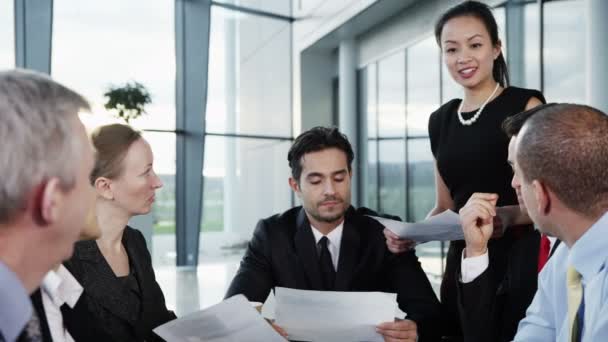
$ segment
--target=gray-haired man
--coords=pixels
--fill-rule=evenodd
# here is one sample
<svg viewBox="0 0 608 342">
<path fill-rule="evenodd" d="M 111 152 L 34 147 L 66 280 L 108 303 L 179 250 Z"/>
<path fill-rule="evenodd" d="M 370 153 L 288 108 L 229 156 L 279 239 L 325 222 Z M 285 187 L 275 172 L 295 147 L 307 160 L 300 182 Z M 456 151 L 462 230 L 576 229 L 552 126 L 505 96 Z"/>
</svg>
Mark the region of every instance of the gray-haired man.
<svg viewBox="0 0 608 342">
<path fill-rule="evenodd" d="M 0 184 L 0 340 L 15 341 L 33 315 L 29 294 L 37 288 L 49 270 L 71 256 L 74 242 L 78 239 L 85 221 L 85 217 L 92 203 L 93 195 L 88 182 L 88 177 L 93 165 L 93 155 L 84 127 L 78 117 L 80 111 L 89 109 L 88 103 L 82 96 L 42 75 L 21 70 L 0 72 L 0 173 L 2 177 Z M 31 333 L 35 334 L 36 326 Z"/>
</svg>

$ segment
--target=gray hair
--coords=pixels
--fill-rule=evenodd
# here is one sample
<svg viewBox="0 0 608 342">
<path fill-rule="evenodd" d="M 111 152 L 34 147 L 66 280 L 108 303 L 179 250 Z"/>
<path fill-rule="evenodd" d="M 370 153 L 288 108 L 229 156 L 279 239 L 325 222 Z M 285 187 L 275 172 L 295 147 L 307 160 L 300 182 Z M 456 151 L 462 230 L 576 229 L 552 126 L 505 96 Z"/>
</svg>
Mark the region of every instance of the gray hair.
<svg viewBox="0 0 608 342">
<path fill-rule="evenodd" d="M 82 110 L 90 110 L 89 104 L 82 96 L 41 74 L 23 70 L 0 71 L 0 174 L 2 178 L 0 185 L 0 223 L 9 222 L 17 212 L 25 207 L 28 194 L 37 186 L 49 178 L 58 177 L 63 189 L 70 190 L 75 184 L 77 166 L 81 156 L 79 142 L 73 132 L 73 119 Z"/>
</svg>

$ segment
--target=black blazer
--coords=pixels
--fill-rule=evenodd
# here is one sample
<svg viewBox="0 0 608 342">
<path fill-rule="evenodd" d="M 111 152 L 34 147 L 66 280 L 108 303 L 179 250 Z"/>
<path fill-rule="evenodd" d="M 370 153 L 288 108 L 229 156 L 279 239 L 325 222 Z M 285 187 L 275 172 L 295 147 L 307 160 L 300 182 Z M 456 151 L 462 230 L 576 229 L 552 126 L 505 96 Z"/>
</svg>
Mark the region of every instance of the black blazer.
<svg viewBox="0 0 608 342">
<path fill-rule="evenodd" d="M 85 297 L 81 296 L 73 309 L 64 304 L 61 308 L 64 324 L 66 329 L 71 335 L 75 342 L 106 342 L 112 339 L 102 331 L 98 326 L 96 321 L 88 311 Z M 30 297 L 32 302 L 33 308 L 38 317 L 40 324 L 41 337 L 43 342 L 53 342 L 52 337 L 43 304 L 41 290 L 37 289 Z M 26 341 L 24 334 L 19 341 Z"/>
<path fill-rule="evenodd" d="M 76 243 L 73 257 L 64 264 L 83 287 L 88 309 L 98 321 L 101 328 L 115 341 L 151 341 L 162 340 L 151 330 L 175 318 L 174 313 L 166 308 L 165 301 L 162 291 L 156 281 L 150 255 L 147 249 L 144 237 L 139 231 L 127 226 L 123 233 L 122 242 L 127 252 L 131 269 L 135 276 L 139 287 L 138 295 L 129 290 L 124 288 L 101 253 L 95 241 L 82 241 Z"/>
<path fill-rule="evenodd" d="M 536 292 L 538 279 L 537 268 L 540 239 L 540 233 L 530 227 L 528 231 L 520 232 L 520 236 L 515 236 L 508 228 L 499 245 L 492 249 L 489 257 L 495 260 L 489 263 L 495 268 L 489 267 L 478 277 L 474 281 L 464 284 L 458 280 L 457 289 L 459 314 L 463 331 L 463 337 L 465 342 L 498 341 L 512 341 L 516 333 L 519 322 L 522 319 Z M 551 255 L 559 243 L 558 239 L 551 250 Z M 461 273 L 458 268 L 458 279 Z"/>
<path fill-rule="evenodd" d="M 363 209 L 355 211 L 352 207 L 346 212 L 334 291 L 380 291 L 396 293 L 399 306 L 409 317 L 417 323 L 421 341 L 435 341 L 439 314 L 439 302 L 413 250 L 396 256 L 387 250 L 382 224 L 362 214 Z M 263 220 L 258 223 L 238 271 L 226 294 L 227 298 L 237 294 L 243 294 L 251 301 L 263 302 L 275 286 L 308 290 L 321 290 L 322 286 L 315 239 L 305 212 L 300 206 Z"/>
</svg>

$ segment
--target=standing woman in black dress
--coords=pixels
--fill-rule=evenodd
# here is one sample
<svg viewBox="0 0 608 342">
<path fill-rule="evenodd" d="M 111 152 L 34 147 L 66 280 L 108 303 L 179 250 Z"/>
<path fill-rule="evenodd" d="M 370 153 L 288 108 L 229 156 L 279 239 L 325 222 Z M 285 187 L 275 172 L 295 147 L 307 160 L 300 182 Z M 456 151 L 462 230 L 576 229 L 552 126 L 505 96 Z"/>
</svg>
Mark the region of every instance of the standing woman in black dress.
<svg viewBox="0 0 608 342">
<path fill-rule="evenodd" d="M 508 117 L 546 102 L 539 91 L 509 86 L 507 66 L 501 48 L 497 25 L 490 8 L 486 5 L 475 1 L 467 1 L 450 9 L 441 16 L 435 25 L 435 37 L 441 49 L 444 62 L 451 76 L 463 89 L 465 98 L 451 100 L 443 105 L 431 115 L 429 122 L 429 133 L 435 164 L 436 203 L 429 216 L 435 215 L 449 209 L 458 212 L 475 192 L 498 194 L 497 206 L 501 210 L 516 214 L 520 223 L 526 222 L 526 215 L 519 213 L 517 196 L 511 185 L 512 171 L 507 161 L 507 154 L 509 139 L 501 129 L 502 122 Z M 450 341 L 462 341 L 461 321 L 464 317 L 459 317 L 457 288 L 460 276 L 460 266 L 465 248 L 465 241 L 452 241 L 449 247 L 445 272 L 441 287 L 442 310 L 444 317 L 443 328 Z M 508 248 L 505 238 L 490 239 L 488 247 L 489 261 L 488 268 L 504 275 Z M 400 252 L 407 248 L 407 242 L 387 233 L 387 243 L 392 252 Z"/>
</svg>

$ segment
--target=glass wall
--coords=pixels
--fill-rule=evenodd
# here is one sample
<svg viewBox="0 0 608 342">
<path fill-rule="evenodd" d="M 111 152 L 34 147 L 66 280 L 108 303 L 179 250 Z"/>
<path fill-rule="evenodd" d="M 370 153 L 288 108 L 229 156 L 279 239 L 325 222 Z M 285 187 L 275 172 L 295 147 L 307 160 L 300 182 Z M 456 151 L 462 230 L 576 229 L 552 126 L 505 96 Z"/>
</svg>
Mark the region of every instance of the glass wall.
<svg viewBox="0 0 608 342">
<path fill-rule="evenodd" d="M 287 161 L 287 154 L 292 138 L 291 95 L 291 27 L 289 21 L 269 14 L 254 14 L 213 4 L 211 14 L 208 87 L 208 99 L 206 113 L 205 159 L 203 173 L 203 202 L 199 261 L 206 262 L 228 257 L 239 261 L 258 220 L 286 210 L 292 206 L 292 194 L 287 182 L 290 173 Z M 277 9 L 279 3 L 248 1 L 241 1 L 238 5 L 254 7 L 261 10 Z"/>
<path fill-rule="evenodd" d="M 544 37 L 543 56 L 544 94 L 549 102 L 563 102 L 586 103 L 586 81 L 585 77 L 586 59 L 586 43 L 585 25 L 580 21 L 582 17 L 573 15 L 573 13 L 580 13 L 581 7 L 585 5 L 582 0 L 563 0 L 543 3 L 544 9 L 543 33 Z"/>
<path fill-rule="evenodd" d="M 539 4 L 526 2 L 523 6 L 524 16 L 524 25 L 523 29 L 524 35 L 524 81 L 522 85 L 524 87 L 532 89 L 541 89 L 541 83 L 540 79 L 541 75 L 540 38 L 540 17 Z"/>
<path fill-rule="evenodd" d="M 364 188 L 365 205 L 382 213 L 394 215 L 411 222 L 423 219 L 434 204 L 433 158 L 430 150 L 427 127 L 429 115 L 440 105 L 440 55 L 434 37 L 427 38 L 403 51 L 371 64 L 361 71 L 361 92 L 365 98 L 362 105 L 367 134 L 367 167 L 365 171 Z M 417 251 L 423 267 L 429 276 L 435 276 L 437 281 L 442 273 L 441 243 L 433 242 L 418 246 Z"/>
<path fill-rule="evenodd" d="M 405 178 L 405 143 L 403 139 L 405 135 L 405 98 L 406 94 L 405 83 L 405 53 L 399 52 L 383 60 L 378 63 L 378 99 L 377 103 L 378 151 L 378 170 L 379 202 L 378 211 L 394 215 L 404 218 L 406 213 Z"/>
<path fill-rule="evenodd" d="M 233 5 L 245 8 L 279 15 L 286 16 L 291 16 L 291 5 L 292 1 L 286 0 L 214 0 L 216 3 L 221 4 Z"/>
<path fill-rule="evenodd" d="M 2 1 L 0 4 L 0 69 L 15 68 L 15 49 L 14 18 L 14 1 Z"/>
<path fill-rule="evenodd" d="M 92 113 L 81 117 L 89 129 L 104 124 L 121 122 L 104 108 L 105 99 L 103 95 L 109 86 L 135 81 L 144 85 L 151 92 L 152 103 L 146 106 L 147 113 L 129 123 L 135 128 L 140 130 L 153 129 L 161 132 L 144 132 L 144 137 L 149 141 L 155 156 L 155 169 L 165 186 L 157 192 L 157 200 L 150 215 L 138 218 L 136 228 L 140 228 L 151 244 L 150 248 L 155 266 L 164 265 L 175 265 L 175 140 L 175 59 L 174 2 L 164 0 L 109 0 L 101 2 L 84 2 L 76 0 L 54 0 L 51 69 L 54 78 L 85 95 L 92 105 Z"/>
</svg>

